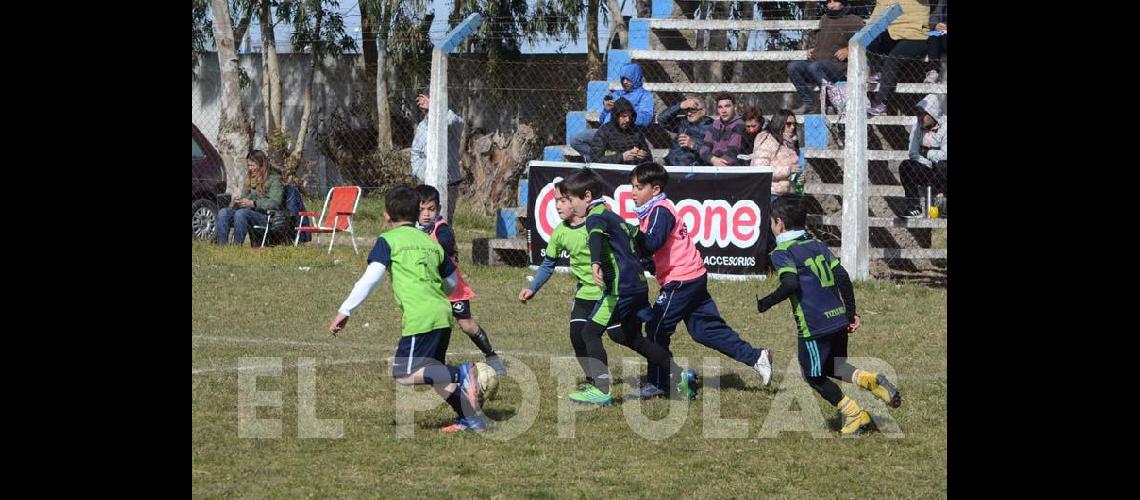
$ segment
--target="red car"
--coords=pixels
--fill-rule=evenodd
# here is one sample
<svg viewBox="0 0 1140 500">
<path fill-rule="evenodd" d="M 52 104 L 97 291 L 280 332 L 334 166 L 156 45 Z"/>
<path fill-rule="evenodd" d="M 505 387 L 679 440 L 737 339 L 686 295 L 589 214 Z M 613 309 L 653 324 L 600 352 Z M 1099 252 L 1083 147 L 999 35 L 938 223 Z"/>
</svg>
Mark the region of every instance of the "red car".
<svg viewBox="0 0 1140 500">
<path fill-rule="evenodd" d="M 192 221 L 194 238 L 210 240 L 214 238 L 218 208 L 225 203 L 219 203 L 219 195 L 223 195 L 226 189 L 226 182 L 224 164 L 217 151 L 196 126 L 192 124 L 192 208 L 193 216 Z"/>
</svg>

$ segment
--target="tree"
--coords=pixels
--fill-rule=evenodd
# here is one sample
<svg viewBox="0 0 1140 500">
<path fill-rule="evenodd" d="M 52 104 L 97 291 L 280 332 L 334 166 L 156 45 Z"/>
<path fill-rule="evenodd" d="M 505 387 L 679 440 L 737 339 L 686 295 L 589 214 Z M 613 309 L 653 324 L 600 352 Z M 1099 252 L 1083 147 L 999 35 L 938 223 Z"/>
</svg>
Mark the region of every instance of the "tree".
<svg viewBox="0 0 1140 500">
<path fill-rule="evenodd" d="M 430 58 L 430 39 L 427 32 L 434 17 L 426 14 L 427 0 L 400 1 L 396 0 L 360 0 L 360 9 L 362 20 L 363 44 L 368 94 L 366 101 L 377 126 L 378 149 L 387 150 L 392 149 L 391 101 L 389 81 L 393 74 L 410 84 L 413 88 L 417 86 L 417 73 L 414 68 L 407 67 L 412 60 Z M 403 71 L 392 71 L 397 67 L 412 69 L 410 73 Z"/>
<path fill-rule="evenodd" d="M 265 117 L 265 132 L 268 142 L 272 145 L 280 142 L 280 138 L 284 136 L 282 117 L 282 89 L 274 29 L 275 23 L 273 19 L 272 8 L 276 2 L 270 0 L 257 0 L 258 6 L 258 14 L 263 54 L 262 91 L 262 100 Z"/>
<path fill-rule="evenodd" d="M 227 184 L 227 193 L 238 195 L 244 183 L 245 171 L 245 158 L 249 151 L 252 138 L 252 127 L 241 104 L 239 75 L 240 67 L 234 44 L 234 33 L 231 27 L 227 2 L 223 0 L 211 0 L 211 5 L 214 13 L 213 36 L 216 42 L 221 76 L 221 121 L 219 129 L 218 145 L 225 165 Z"/>
<path fill-rule="evenodd" d="M 617 0 L 607 0 L 607 12 L 603 15 L 608 15 L 610 23 L 610 43 L 607 44 L 607 49 L 612 46 L 612 42 L 615 37 L 619 39 L 618 48 L 624 49 L 628 47 L 628 31 L 621 12 L 621 6 Z"/>
<path fill-rule="evenodd" d="M 293 177 L 296 173 L 301 161 L 312 114 L 314 81 L 317 67 L 324 56 L 332 51 L 339 52 L 356 50 L 355 41 L 344 32 L 343 18 L 338 10 L 339 4 L 336 0 L 281 0 L 277 6 L 277 17 L 279 21 L 289 23 L 292 27 L 291 44 L 295 52 L 309 51 L 310 58 L 306 84 L 304 92 L 302 114 L 295 137 L 289 137 L 279 120 L 280 132 L 275 139 L 270 141 L 273 147 L 279 148 L 280 152 L 289 151 L 285 163 L 285 173 L 287 178 Z M 279 139 L 292 139 L 292 147 Z M 275 76 L 279 79 L 279 73 Z"/>
<path fill-rule="evenodd" d="M 206 53 L 206 46 L 213 43 L 213 25 L 208 15 L 209 11 L 209 2 L 206 0 L 194 0 L 192 7 L 192 33 L 193 37 L 192 52 L 192 67 L 197 67 L 199 56 Z"/>
</svg>

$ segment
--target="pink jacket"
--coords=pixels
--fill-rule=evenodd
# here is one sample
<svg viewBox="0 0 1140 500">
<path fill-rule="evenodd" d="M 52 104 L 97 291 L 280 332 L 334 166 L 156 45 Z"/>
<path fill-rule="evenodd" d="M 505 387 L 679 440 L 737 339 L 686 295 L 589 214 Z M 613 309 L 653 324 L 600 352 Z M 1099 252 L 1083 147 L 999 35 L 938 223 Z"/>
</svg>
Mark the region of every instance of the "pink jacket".
<svg viewBox="0 0 1140 500">
<path fill-rule="evenodd" d="M 772 194 L 782 195 L 791 192 L 790 174 L 799 171 L 799 159 L 798 152 L 784 145 L 782 140 L 778 140 L 767 131 L 763 131 L 756 137 L 751 159 L 751 166 L 770 166 L 773 170 L 771 189 Z"/>
</svg>

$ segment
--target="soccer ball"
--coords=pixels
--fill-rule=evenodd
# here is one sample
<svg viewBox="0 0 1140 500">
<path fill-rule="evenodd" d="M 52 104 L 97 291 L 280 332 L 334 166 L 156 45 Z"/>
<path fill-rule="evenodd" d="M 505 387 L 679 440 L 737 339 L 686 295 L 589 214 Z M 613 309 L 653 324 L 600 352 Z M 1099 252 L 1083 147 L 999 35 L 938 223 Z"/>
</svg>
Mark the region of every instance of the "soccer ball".
<svg viewBox="0 0 1140 500">
<path fill-rule="evenodd" d="M 477 378 L 484 402 L 492 399 L 496 392 L 498 387 L 498 376 L 496 371 L 488 364 L 480 361 L 475 363 L 477 370 Z"/>
</svg>

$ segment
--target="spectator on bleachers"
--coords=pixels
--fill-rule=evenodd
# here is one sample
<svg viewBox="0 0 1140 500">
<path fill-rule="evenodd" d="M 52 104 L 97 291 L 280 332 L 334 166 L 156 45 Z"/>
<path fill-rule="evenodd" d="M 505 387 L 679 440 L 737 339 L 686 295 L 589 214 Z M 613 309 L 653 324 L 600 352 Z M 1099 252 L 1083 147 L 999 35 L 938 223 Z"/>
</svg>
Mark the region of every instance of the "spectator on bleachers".
<svg viewBox="0 0 1140 500">
<path fill-rule="evenodd" d="M 917 121 L 911 132 L 910 139 L 909 159 L 902 162 L 899 167 L 899 175 L 908 204 L 906 217 L 921 217 L 925 215 L 925 209 L 920 202 L 921 198 L 926 196 L 926 186 L 931 186 L 931 196 L 941 193 L 946 196 L 947 162 L 947 118 L 943 112 L 943 102 L 937 95 L 929 94 L 916 105 Z"/>
<path fill-rule="evenodd" d="M 937 6 L 932 8 L 929 25 L 933 27 L 931 31 L 941 33 L 937 36 L 930 36 L 927 43 L 928 67 L 925 83 L 935 83 L 939 82 L 942 61 L 947 52 L 948 43 L 947 22 L 947 8 L 948 0 L 939 0 Z"/>
<path fill-rule="evenodd" d="M 743 115 L 744 125 L 744 138 L 741 150 L 741 154 L 751 154 L 754 146 L 755 137 L 764 129 L 765 123 L 765 119 L 761 108 L 753 106 L 746 108 Z"/>
<path fill-rule="evenodd" d="M 616 118 L 599 128 L 592 141 L 590 154 L 593 161 L 604 163 L 627 164 L 635 165 L 652 159 L 651 150 L 640 126 L 636 125 L 637 113 L 630 101 L 623 97 L 617 99 L 611 111 Z"/>
<path fill-rule="evenodd" d="M 703 164 L 715 166 L 731 166 L 740 164 L 737 155 L 742 151 L 741 147 L 744 139 L 744 132 L 743 119 L 735 110 L 734 98 L 728 94 L 720 94 L 715 97 L 718 119 L 715 119 L 707 131 L 700 149 L 700 157 Z"/>
<path fill-rule="evenodd" d="M 868 113 L 873 116 L 885 115 L 888 111 L 887 101 L 893 96 L 898 82 L 899 73 L 904 64 L 922 59 L 927 50 L 930 10 L 928 0 L 877 0 L 870 21 L 875 21 L 891 4 L 898 3 L 903 11 L 867 48 L 868 52 L 879 56 L 870 58 L 872 73 L 876 72 L 874 68 L 879 68 L 878 90 L 873 97 Z"/>
<path fill-rule="evenodd" d="M 807 61 L 792 61 L 788 66 L 789 78 L 795 86 L 800 98 L 800 105 L 794 112 L 798 114 L 820 112 L 819 92 L 812 89 L 818 86 L 846 80 L 846 68 L 848 57 L 848 40 L 864 26 L 863 19 L 850 11 L 849 0 L 828 0 L 825 15 L 820 18 L 819 26 L 807 51 Z"/>
<path fill-rule="evenodd" d="M 620 73 L 622 89 L 611 92 L 603 100 L 604 109 L 599 116 L 599 129 L 589 129 L 577 134 L 572 138 L 571 147 L 581 154 L 585 162 L 601 161 L 591 157 L 591 145 L 595 134 L 600 130 L 600 126 L 610 123 L 614 117 L 612 109 L 616 100 L 624 98 L 630 102 L 636 112 L 636 124 L 642 131 L 653 122 L 655 105 L 653 94 L 643 88 L 643 74 L 639 65 L 631 62 L 624 65 Z"/>
<path fill-rule="evenodd" d="M 691 166 L 701 164 L 699 153 L 706 132 L 714 120 L 705 114 L 704 104 L 700 98 L 690 97 L 679 103 L 665 109 L 658 117 L 658 123 L 667 130 L 677 134 L 670 151 L 665 158 L 665 165 L 674 166 Z"/>
<path fill-rule="evenodd" d="M 770 166 L 773 170 L 771 188 L 772 199 L 792 192 L 791 175 L 799 172 L 799 149 L 798 128 L 795 114 L 791 111 L 786 109 L 780 109 L 769 122 L 766 130 L 762 132 L 757 136 L 751 158 L 751 166 Z"/>
</svg>

